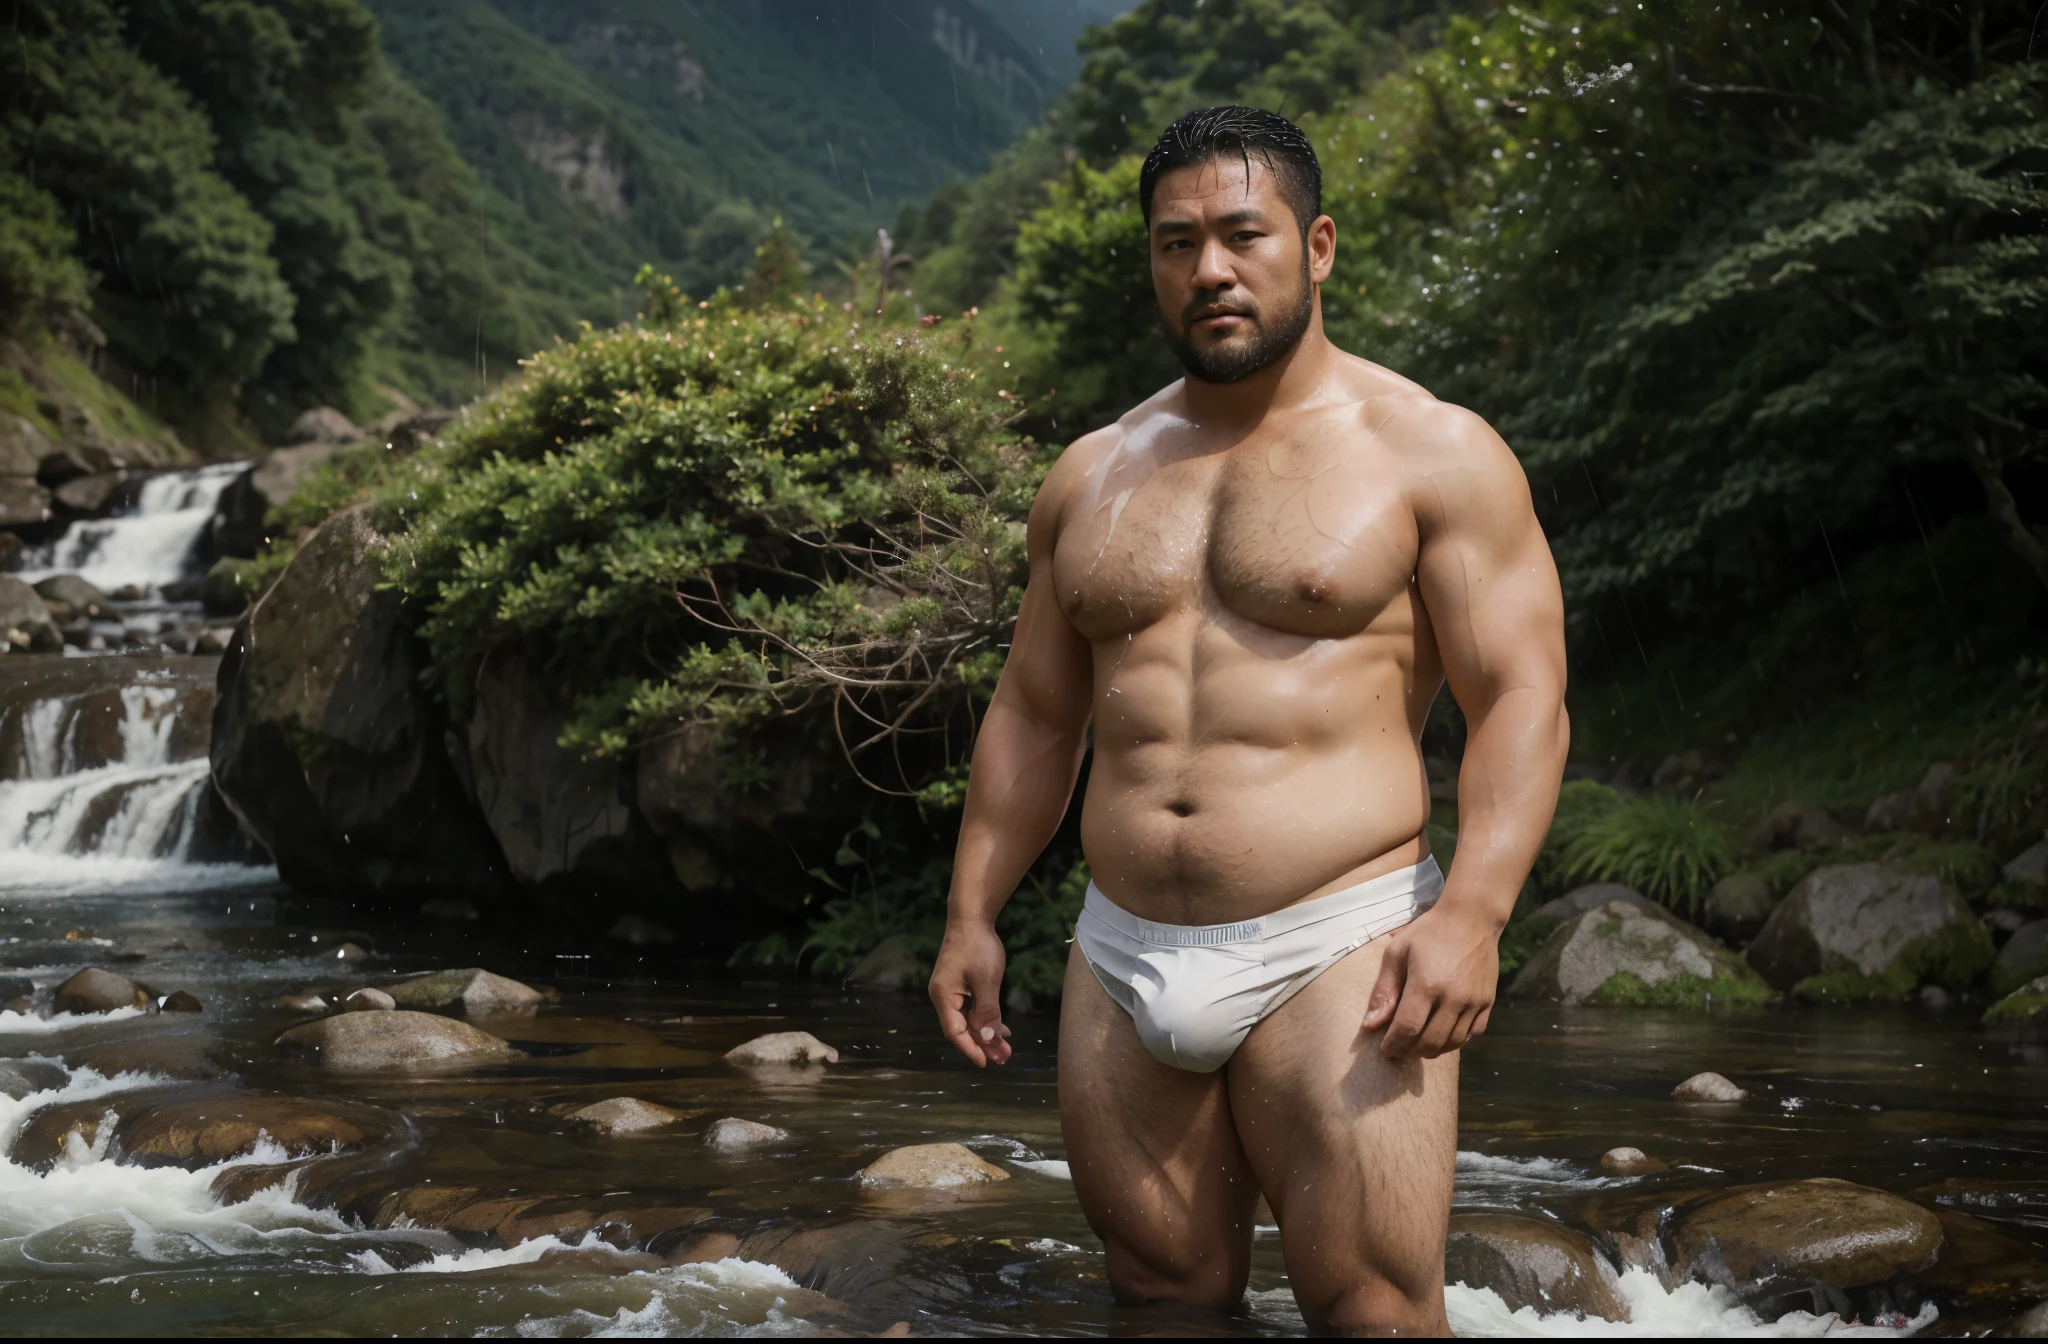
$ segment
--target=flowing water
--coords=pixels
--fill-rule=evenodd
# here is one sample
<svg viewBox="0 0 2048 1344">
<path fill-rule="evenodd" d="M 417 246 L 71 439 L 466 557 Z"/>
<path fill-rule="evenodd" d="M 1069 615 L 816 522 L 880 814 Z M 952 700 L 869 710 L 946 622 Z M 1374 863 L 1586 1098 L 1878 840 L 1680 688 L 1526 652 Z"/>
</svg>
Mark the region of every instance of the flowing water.
<svg viewBox="0 0 2048 1344">
<path fill-rule="evenodd" d="M 158 473 L 144 479 L 134 505 L 109 518 L 75 521 L 54 541 L 31 549 L 22 556 L 20 577 L 32 583 L 55 574 L 74 572 L 108 593 L 131 585 L 150 598 L 160 598 L 165 587 L 198 577 L 199 543 L 211 519 L 220 496 L 235 477 L 249 468 L 247 463 L 222 463 L 189 470 Z"/>
<path fill-rule="evenodd" d="M 1222 1320 L 1112 1306 L 1100 1250 L 1071 1197 L 1055 1104 L 1051 1017 L 1021 1016 L 1013 1065 L 978 1074 L 944 1048 L 916 996 L 740 979 L 719 967 L 647 960 L 617 945 L 578 945 L 533 919 L 372 919 L 299 901 L 239 847 L 206 781 L 213 659 L 109 656 L 5 660 L 0 688 L 0 974 L 33 981 L 34 1003 L 0 1011 L 0 1330 L 10 1334 L 864 1334 L 904 1324 L 912 1334 L 1300 1333 L 1274 1230 L 1261 1229 L 1247 1304 Z M 1509 1311 L 1492 1291 L 1451 1287 L 1453 1324 L 1472 1334 L 1886 1334 L 1983 1330 L 2048 1290 L 2048 1046 L 1984 1032 L 1965 1005 L 1946 1013 L 1778 1011 L 1736 1018 L 1508 1006 L 1465 1059 L 1458 1207 L 1530 1211 L 1596 1233 L 1683 1190 L 1825 1174 L 1880 1186 L 1949 1212 L 1944 1260 L 1874 1326 L 1848 1322 L 1821 1300 L 1745 1302 L 1735 1290 L 1624 1272 L 1628 1325 Z M 341 993 L 409 971 L 476 964 L 560 990 L 538 1015 L 481 1022 L 523 1049 L 515 1063 L 449 1076 L 337 1076 L 289 1059 L 273 1041 L 309 1016 L 273 1003 L 282 992 Z M 172 1104 L 232 1091 L 375 1109 L 362 1143 L 312 1159 L 268 1135 L 240 1153 L 168 1159 L 130 1151 L 135 1125 Z M 890 1146 L 959 1140 L 1012 1178 L 948 1192 L 874 1192 L 854 1174 Z M 51 1015 L 48 990 L 87 964 L 200 998 L 204 1011 Z M 719 1057 L 737 1042 L 774 1030 L 810 1030 L 842 1051 L 838 1065 L 761 1073 L 728 1068 Z M 675 1108 L 685 1119 L 642 1138 L 607 1138 L 565 1117 L 576 1106 L 625 1094 Z M 1757 1094 L 1740 1108 L 1681 1108 L 1669 1088 L 1702 1068 L 1736 1076 Z M 698 1134 L 723 1115 L 769 1123 L 788 1137 L 739 1156 L 713 1152 Z M 1656 1177 L 1615 1178 L 1597 1160 L 1617 1143 L 1638 1146 L 1674 1164 Z M 107 535 L 85 559 L 144 551 Z M 138 583 L 140 567 L 109 572 L 109 582 Z"/>
</svg>

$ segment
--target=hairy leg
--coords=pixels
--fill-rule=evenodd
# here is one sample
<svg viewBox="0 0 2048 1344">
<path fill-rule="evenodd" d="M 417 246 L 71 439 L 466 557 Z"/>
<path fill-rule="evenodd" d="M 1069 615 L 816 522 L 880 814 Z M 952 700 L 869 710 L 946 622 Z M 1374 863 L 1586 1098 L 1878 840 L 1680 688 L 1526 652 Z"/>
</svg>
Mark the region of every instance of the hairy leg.
<svg viewBox="0 0 2048 1344">
<path fill-rule="evenodd" d="M 1105 993 L 1076 946 L 1070 955 L 1061 1010 L 1058 1073 L 1061 1120 L 1077 1195 L 1091 1226 L 1106 1244 L 1109 1279 L 1118 1301 L 1128 1303 L 1169 1301 L 1225 1309 L 1241 1300 L 1248 1276 L 1256 1187 L 1236 1135 L 1223 1073 L 1195 1074 L 1162 1064 L 1144 1048 L 1127 1014 Z"/>
<path fill-rule="evenodd" d="M 1455 1160 L 1458 1066 L 1457 1054 L 1392 1062 L 1379 1053 L 1379 1033 L 1360 1029 L 1385 942 L 1376 940 L 1342 959 L 1255 1028 L 1227 1066 L 1232 1109 L 1241 1142 L 1280 1223 L 1284 1259 L 1297 1300 L 1312 1331 L 1351 1335 L 1448 1335 L 1443 1296 L 1443 1261 Z"/>
</svg>

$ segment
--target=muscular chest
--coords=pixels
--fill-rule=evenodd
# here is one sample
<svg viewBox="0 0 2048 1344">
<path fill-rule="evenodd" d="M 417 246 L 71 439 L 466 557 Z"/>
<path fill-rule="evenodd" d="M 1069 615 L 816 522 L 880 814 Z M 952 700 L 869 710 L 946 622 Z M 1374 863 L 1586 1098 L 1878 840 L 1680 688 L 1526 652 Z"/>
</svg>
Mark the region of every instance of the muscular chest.
<svg viewBox="0 0 2048 1344">
<path fill-rule="evenodd" d="M 1416 528 L 1396 473 L 1368 451 L 1280 443 L 1108 470 L 1069 515 L 1054 556 L 1054 574 L 1062 607 L 1082 635 L 1095 641 L 1134 633 L 1180 610 L 1212 606 L 1273 629 L 1322 639 L 1357 634 L 1406 599 L 1415 565 Z"/>
</svg>

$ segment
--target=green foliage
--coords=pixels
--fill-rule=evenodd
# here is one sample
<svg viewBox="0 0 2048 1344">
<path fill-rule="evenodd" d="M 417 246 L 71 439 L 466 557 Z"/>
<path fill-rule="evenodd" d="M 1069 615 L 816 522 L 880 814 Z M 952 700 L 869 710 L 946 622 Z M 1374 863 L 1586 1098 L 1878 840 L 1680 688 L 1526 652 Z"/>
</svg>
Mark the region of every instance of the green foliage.
<svg viewBox="0 0 2048 1344">
<path fill-rule="evenodd" d="M 2009 994 L 1992 1005 L 1985 1013 L 1982 1020 L 1985 1025 L 2024 1025 L 2033 1023 L 2048 1015 L 2048 984 L 2037 980 Z"/>
<path fill-rule="evenodd" d="M 0 165 L 0 334 L 15 334 L 30 320 L 47 317 L 67 309 L 82 309 L 87 299 L 88 275 L 74 254 L 75 236 L 55 199 L 9 168 Z"/>
<path fill-rule="evenodd" d="M 684 720 L 703 719 L 728 729 L 792 719 L 840 737 L 851 758 L 897 740 L 902 729 L 937 726 L 990 688 L 985 672 L 1022 596 L 1022 519 L 1041 472 L 1031 445 L 1003 432 L 1008 404 L 959 361 L 961 338 L 937 332 L 902 336 L 865 330 L 825 303 L 749 310 L 728 299 L 676 309 L 672 283 L 649 275 L 649 291 L 669 322 L 592 332 L 536 356 L 521 379 L 479 405 L 436 447 L 407 462 L 380 491 L 388 520 L 406 533 L 392 551 L 390 578 L 424 616 L 420 629 L 451 676 L 499 642 L 515 638 L 538 652 L 564 702 L 576 706 L 564 744 L 609 754 Z M 916 788 L 896 752 L 892 787 Z"/>
<path fill-rule="evenodd" d="M 1722 826 L 1698 803 L 1656 794 L 1643 794 L 1599 810 L 1573 824 L 1558 859 L 1558 869 L 1568 882 L 1621 882 L 1666 906 L 1697 920 L 1699 904 L 1717 879 L 1736 865 L 1735 847 Z"/>
<path fill-rule="evenodd" d="M 1592 995 L 1593 1002 L 1611 1006 L 1666 1007 L 1727 1010 L 1760 1006 L 1770 998 L 1771 991 L 1753 972 L 1749 972 L 1737 959 L 1729 958 L 1713 977 L 1675 976 L 1651 985 L 1629 971 L 1619 971 L 1604 981 Z"/>
<path fill-rule="evenodd" d="M 1529 916 L 1509 921 L 1498 942 L 1499 974 L 1504 981 L 1515 973 L 1540 951 L 1560 921 L 1550 917 Z"/>
</svg>

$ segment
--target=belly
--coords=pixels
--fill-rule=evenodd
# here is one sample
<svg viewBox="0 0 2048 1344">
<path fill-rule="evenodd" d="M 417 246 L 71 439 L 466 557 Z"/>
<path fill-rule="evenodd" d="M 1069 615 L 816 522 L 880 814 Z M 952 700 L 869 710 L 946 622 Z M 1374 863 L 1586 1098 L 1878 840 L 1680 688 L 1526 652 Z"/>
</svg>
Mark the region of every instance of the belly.
<svg viewBox="0 0 2048 1344">
<path fill-rule="evenodd" d="M 1095 879 L 1107 895 L 1133 913 L 1162 922 L 1208 924 L 1253 917 L 1419 860 L 1428 850 L 1421 834 L 1430 806 L 1416 738 L 1435 685 L 1420 694 L 1413 683 L 1412 639 L 1365 634 L 1339 641 L 1298 639 L 1255 647 L 1206 623 L 1177 632 L 1170 622 L 1098 655 L 1093 762 L 1082 818 L 1082 842 Z"/>
</svg>

